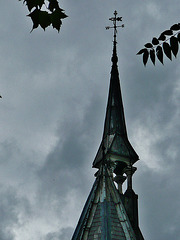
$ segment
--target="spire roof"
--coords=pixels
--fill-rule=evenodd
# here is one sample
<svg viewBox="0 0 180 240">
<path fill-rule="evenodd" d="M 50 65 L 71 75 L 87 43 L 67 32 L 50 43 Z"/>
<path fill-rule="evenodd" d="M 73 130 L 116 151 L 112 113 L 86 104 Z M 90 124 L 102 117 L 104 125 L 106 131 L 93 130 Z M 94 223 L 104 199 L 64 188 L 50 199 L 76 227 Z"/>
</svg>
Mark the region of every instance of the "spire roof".
<svg viewBox="0 0 180 240">
<path fill-rule="evenodd" d="M 123 105 L 117 64 L 118 60 L 116 49 L 116 38 L 117 28 L 116 21 L 121 21 L 121 18 L 116 17 L 117 13 L 115 10 L 114 17 L 109 19 L 114 23 L 114 34 L 111 75 L 108 100 L 102 141 L 92 166 L 99 169 L 95 175 L 96 178 L 88 198 L 86 202 L 78 223 L 72 238 L 72 240 L 144 240 L 141 232 L 139 228 L 138 217 L 138 195 L 132 190 L 132 176 L 136 169 L 136 167 L 131 166 L 138 160 L 138 156 L 131 145 L 128 139 L 125 121 Z M 122 183 L 127 179 L 127 189 L 125 193 L 122 192 Z M 116 188 L 116 186 L 114 182 L 118 183 Z"/>
<path fill-rule="evenodd" d="M 93 167 L 99 168 L 100 164 L 102 160 L 102 148 L 104 144 L 106 154 L 108 158 L 114 159 L 114 161 L 124 161 L 127 165 L 130 161 L 133 165 L 139 158 L 130 143 L 128 139 L 125 121 L 124 111 L 120 84 L 118 68 L 117 64 L 118 60 L 116 48 L 117 43 L 116 40 L 117 27 L 121 27 L 125 25 L 117 26 L 115 21 L 122 21 L 122 18 L 116 18 L 117 12 L 114 12 L 115 17 L 110 19 L 115 25 L 111 28 L 115 28 L 114 29 L 113 53 L 111 58 L 112 64 L 109 92 L 108 101 L 106 110 L 106 114 L 104 126 L 104 130 L 102 140 L 97 154 L 93 163 Z M 106 27 L 107 30 L 112 27 Z"/>
<path fill-rule="evenodd" d="M 118 191 L 113 181 L 112 170 L 109 168 L 108 163 L 103 163 L 97 175 L 97 177 L 87 200 L 80 218 L 72 239 L 73 240 L 95 240 L 93 239 L 101 240 L 99 239 L 108 240 L 136 240 L 135 234 L 127 215 Z"/>
</svg>

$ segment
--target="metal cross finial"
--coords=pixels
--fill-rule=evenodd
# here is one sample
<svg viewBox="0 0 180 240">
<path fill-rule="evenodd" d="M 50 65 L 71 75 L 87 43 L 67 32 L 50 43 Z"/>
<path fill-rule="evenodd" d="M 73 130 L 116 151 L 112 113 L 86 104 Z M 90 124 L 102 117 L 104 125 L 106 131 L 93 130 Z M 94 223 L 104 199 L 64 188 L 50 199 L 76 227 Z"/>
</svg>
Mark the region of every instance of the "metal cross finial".
<svg viewBox="0 0 180 240">
<path fill-rule="evenodd" d="M 116 17 L 118 13 L 117 12 L 115 9 L 114 13 L 114 17 L 109 18 L 110 21 L 112 21 L 114 26 L 113 27 L 107 26 L 106 29 L 107 30 L 111 28 L 115 29 L 114 30 L 114 43 L 116 43 L 116 39 L 117 29 L 118 27 L 122 27 L 123 29 L 124 25 L 125 24 L 123 24 L 119 26 L 117 26 L 117 21 L 122 21 L 122 17 Z"/>
</svg>

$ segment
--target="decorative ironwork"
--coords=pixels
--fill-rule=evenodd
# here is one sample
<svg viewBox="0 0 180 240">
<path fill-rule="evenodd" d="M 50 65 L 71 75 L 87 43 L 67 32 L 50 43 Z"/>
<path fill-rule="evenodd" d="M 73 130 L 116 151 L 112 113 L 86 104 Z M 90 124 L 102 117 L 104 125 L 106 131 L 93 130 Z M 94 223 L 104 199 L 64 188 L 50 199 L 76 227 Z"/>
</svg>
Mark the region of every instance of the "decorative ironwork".
<svg viewBox="0 0 180 240">
<path fill-rule="evenodd" d="M 113 26 L 111 27 L 112 26 L 107 26 L 105 27 L 106 29 L 107 30 L 111 28 L 115 29 L 114 30 L 114 43 L 116 43 L 116 40 L 117 28 L 120 27 L 124 28 L 124 24 L 117 26 L 117 21 L 122 21 L 122 17 L 117 17 L 117 13 L 118 14 L 116 10 L 114 12 L 114 17 L 109 18 L 109 20 L 113 22 Z"/>
</svg>

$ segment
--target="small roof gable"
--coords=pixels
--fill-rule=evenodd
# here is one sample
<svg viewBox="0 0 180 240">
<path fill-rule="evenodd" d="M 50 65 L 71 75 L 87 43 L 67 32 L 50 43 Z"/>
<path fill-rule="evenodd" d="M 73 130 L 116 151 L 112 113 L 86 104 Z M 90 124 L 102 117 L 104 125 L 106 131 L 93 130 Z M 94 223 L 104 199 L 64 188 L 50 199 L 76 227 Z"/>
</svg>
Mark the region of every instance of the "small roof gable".
<svg viewBox="0 0 180 240">
<path fill-rule="evenodd" d="M 105 154 L 106 158 L 106 159 L 110 159 L 112 160 L 122 162 L 128 163 L 130 159 L 132 164 L 134 164 L 139 158 L 129 141 L 127 137 L 122 137 L 124 136 L 117 134 L 113 134 L 115 135 L 109 135 L 103 140 L 102 141 L 99 148 L 93 163 L 93 167 L 99 168 L 99 164 L 100 165 L 103 158 L 103 154 Z M 103 150 L 104 147 L 104 152 Z"/>
</svg>

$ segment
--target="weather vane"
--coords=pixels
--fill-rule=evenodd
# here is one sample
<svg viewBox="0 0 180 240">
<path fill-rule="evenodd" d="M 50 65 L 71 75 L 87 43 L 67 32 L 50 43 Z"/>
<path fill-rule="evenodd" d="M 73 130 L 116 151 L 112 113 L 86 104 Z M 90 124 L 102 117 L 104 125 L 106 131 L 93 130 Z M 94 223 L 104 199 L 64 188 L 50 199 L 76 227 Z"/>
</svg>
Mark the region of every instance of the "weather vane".
<svg viewBox="0 0 180 240">
<path fill-rule="evenodd" d="M 112 27 L 108 26 L 105 27 L 106 29 L 107 30 L 111 28 L 115 29 L 114 30 L 114 43 L 116 43 L 116 39 L 117 29 L 118 27 L 122 27 L 123 29 L 124 25 L 125 24 L 123 24 L 119 26 L 117 26 L 117 21 L 122 21 L 122 17 L 116 17 L 118 13 L 117 12 L 115 9 L 114 13 L 114 17 L 109 18 L 109 20 L 113 22 L 113 26 Z"/>
</svg>

